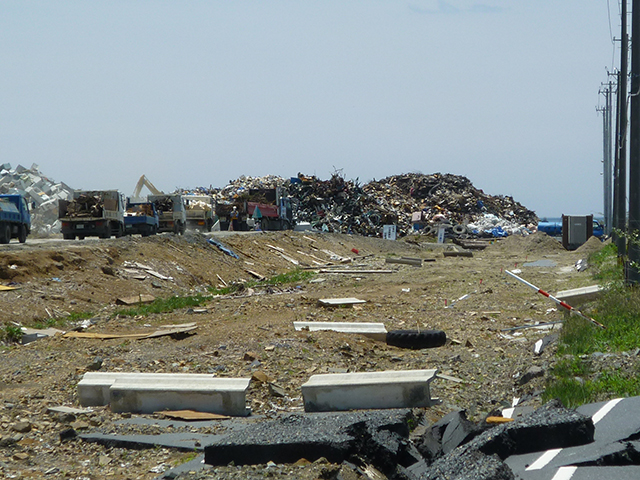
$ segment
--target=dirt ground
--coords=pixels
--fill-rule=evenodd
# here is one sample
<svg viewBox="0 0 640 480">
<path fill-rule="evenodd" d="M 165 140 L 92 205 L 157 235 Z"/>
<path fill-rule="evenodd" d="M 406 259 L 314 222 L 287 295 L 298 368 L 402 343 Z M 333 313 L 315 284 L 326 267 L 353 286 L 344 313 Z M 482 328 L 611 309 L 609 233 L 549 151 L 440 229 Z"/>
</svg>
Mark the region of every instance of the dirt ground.
<svg viewBox="0 0 640 480">
<path fill-rule="evenodd" d="M 101 407 L 78 417 L 47 413 L 47 408 L 62 405 L 79 407 L 76 386 L 83 373 L 102 362 L 99 371 L 213 373 L 222 377 L 260 377 L 268 382 L 252 381 L 246 400 L 254 416 L 303 410 L 300 387 L 312 374 L 436 368 L 451 379 L 437 378 L 432 384 L 432 395 L 443 402 L 424 412 L 433 421 L 453 409 L 464 409 L 476 421 L 491 411 L 510 406 L 515 396 L 525 405 L 539 406 L 545 377 L 541 376 L 521 385 L 520 378 L 533 365 L 548 371 L 555 357 L 555 344 L 536 356 L 532 345 L 551 331 L 542 329 L 502 330 L 527 324 L 562 320 L 555 304 L 505 274 L 504 270 L 520 269 L 522 277 L 550 293 L 594 284 L 589 269 L 579 273 L 573 266 L 602 244 L 594 238 L 574 253 L 565 251 L 557 241 L 543 234 L 499 240 L 470 257 L 445 257 L 442 252 L 460 247 L 435 245 L 423 237 L 408 237 L 395 241 L 346 235 L 291 232 L 220 234 L 214 237 L 239 256 L 235 259 L 210 243 L 200 233 L 83 241 L 41 240 L 3 246 L 0 252 L 0 283 L 20 288 L 0 292 L 0 319 L 4 324 L 41 325 L 72 313 L 91 313 L 91 325 L 86 332 L 123 334 L 154 331 L 160 325 L 197 322 L 197 329 L 189 334 L 139 340 L 69 338 L 59 335 L 24 345 L 0 343 L 0 473 L 7 478 L 152 479 L 162 471 L 192 458 L 194 453 L 158 448 L 143 450 L 110 448 L 77 440 L 61 442 L 59 433 L 65 430 L 116 432 L 115 421 L 124 417 Z M 263 276 L 269 278 L 299 267 L 318 272 L 306 281 L 275 287 L 251 287 L 229 295 L 212 297 L 204 306 L 145 316 L 118 315 L 117 299 L 145 294 L 160 297 L 208 294 L 210 289 Z M 363 337 L 331 332 L 295 332 L 292 321 L 383 322 L 387 329 L 438 329 L 447 332 L 446 346 L 421 350 L 400 349 Z M 268 473 L 272 477 L 316 478 L 333 467 L 315 464 L 310 466 L 279 466 Z M 252 478 L 261 467 L 219 467 L 209 478 Z M 320 298 L 356 297 L 367 302 L 351 308 L 324 308 L 317 303 Z M 434 259 L 420 267 L 384 262 L 401 256 Z M 357 273 L 362 269 L 390 269 L 393 273 Z M 278 396 L 269 382 L 283 388 L 285 396 Z M 69 331 L 78 325 L 56 324 L 56 328 Z M 546 266 L 525 266 L 543 259 Z M 330 273 L 337 268 L 346 273 Z"/>
</svg>

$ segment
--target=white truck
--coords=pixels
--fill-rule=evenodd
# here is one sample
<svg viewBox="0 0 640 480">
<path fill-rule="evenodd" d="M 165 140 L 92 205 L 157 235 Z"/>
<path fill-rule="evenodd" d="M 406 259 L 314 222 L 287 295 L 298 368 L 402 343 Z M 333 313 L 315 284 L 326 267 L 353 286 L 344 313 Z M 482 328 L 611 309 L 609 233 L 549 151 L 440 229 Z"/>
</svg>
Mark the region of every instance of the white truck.
<svg viewBox="0 0 640 480">
<path fill-rule="evenodd" d="M 147 197 L 148 201 L 154 203 L 156 209 L 159 217 L 159 221 L 158 232 L 172 232 L 178 234 L 184 234 L 187 222 L 186 210 L 183 198 L 180 194 L 162 194 L 158 195 L 150 195 Z"/>
<path fill-rule="evenodd" d="M 59 200 L 59 219 L 61 223 L 61 231 L 64 239 L 71 240 L 77 238 L 81 240 L 88 236 L 97 236 L 101 238 L 109 238 L 113 235 L 119 237 L 123 235 L 125 230 L 124 223 L 125 199 L 123 194 L 116 190 L 89 191 L 83 190 L 75 190 L 72 200 Z"/>
<path fill-rule="evenodd" d="M 184 202 L 186 207 L 186 212 L 187 224 L 189 228 L 200 229 L 204 231 L 210 232 L 214 223 L 214 215 L 215 205 L 213 197 L 206 195 L 183 195 Z"/>
</svg>

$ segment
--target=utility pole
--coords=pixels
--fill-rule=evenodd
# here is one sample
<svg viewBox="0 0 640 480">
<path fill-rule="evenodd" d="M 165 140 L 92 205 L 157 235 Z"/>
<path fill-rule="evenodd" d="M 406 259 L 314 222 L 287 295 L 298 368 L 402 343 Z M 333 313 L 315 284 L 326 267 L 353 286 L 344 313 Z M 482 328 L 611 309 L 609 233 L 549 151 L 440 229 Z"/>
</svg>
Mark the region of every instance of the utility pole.
<svg viewBox="0 0 640 480">
<path fill-rule="evenodd" d="M 604 84 L 599 93 L 605 97 L 604 107 L 597 107 L 597 111 L 602 112 L 603 118 L 603 191 L 604 197 L 603 206 L 605 229 L 605 234 L 611 235 L 613 214 L 612 202 L 613 198 L 612 183 L 613 174 L 612 169 L 612 136 L 611 132 L 612 120 L 612 100 L 613 86 L 610 80 L 608 84 Z"/>
<path fill-rule="evenodd" d="M 637 266 L 640 262 L 640 246 L 637 242 L 640 231 L 640 95 L 640 44 L 636 43 L 632 47 L 631 81 L 630 132 L 629 184 L 629 226 L 628 231 L 630 238 L 628 249 L 628 255 L 629 263 L 626 269 L 626 279 L 628 284 L 638 284 L 640 280 L 640 270 Z M 640 40 L 640 0 L 633 0 L 632 15 L 632 37 Z"/>
<path fill-rule="evenodd" d="M 627 0 L 622 0 L 621 5 L 622 16 L 621 61 L 618 82 L 617 111 L 617 120 L 615 170 L 614 212 L 615 211 L 614 227 L 622 232 L 626 232 L 626 192 L 627 188 L 626 179 L 627 164 L 626 159 L 627 154 L 626 147 L 627 125 L 627 86 L 628 64 L 628 50 L 629 42 L 627 30 Z M 615 237 L 619 257 L 626 256 L 626 236 L 622 234 Z"/>
</svg>

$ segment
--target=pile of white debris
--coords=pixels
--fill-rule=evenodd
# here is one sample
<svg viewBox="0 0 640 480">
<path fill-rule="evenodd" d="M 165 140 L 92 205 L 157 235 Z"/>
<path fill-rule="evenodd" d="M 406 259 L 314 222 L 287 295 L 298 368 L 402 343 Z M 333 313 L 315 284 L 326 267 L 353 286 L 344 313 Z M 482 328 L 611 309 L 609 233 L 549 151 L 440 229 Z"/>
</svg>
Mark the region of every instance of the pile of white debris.
<svg viewBox="0 0 640 480">
<path fill-rule="evenodd" d="M 0 194 L 19 194 L 25 197 L 31 206 L 32 222 L 32 233 L 46 235 L 59 232 L 60 228 L 58 217 L 58 200 L 71 200 L 73 190 L 62 182 L 56 182 L 41 173 L 38 165 L 34 164 L 28 169 L 20 165 L 13 169 L 9 163 L 0 165 Z"/>
</svg>

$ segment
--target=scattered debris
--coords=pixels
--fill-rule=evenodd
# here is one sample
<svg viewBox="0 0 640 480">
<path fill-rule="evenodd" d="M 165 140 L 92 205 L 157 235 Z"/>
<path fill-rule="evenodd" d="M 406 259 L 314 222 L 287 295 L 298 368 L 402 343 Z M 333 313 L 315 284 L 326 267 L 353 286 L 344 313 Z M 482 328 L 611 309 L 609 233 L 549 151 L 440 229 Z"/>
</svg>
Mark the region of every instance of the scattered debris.
<svg viewBox="0 0 640 480">
<path fill-rule="evenodd" d="M 323 306 L 339 307 L 348 306 L 358 305 L 366 303 L 366 300 L 362 300 L 351 297 L 346 298 L 319 299 L 318 303 Z"/>
<path fill-rule="evenodd" d="M 183 334 L 194 331 L 198 326 L 194 323 L 186 323 L 188 324 L 176 325 L 171 325 L 161 326 L 159 329 L 152 332 L 142 333 L 123 334 L 109 333 L 79 332 L 68 332 L 64 334 L 64 337 L 73 338 L 113 339 L 117 338 L 132 339 L 140 339 L 155 338 L 161 336 Z"/>
</svg>

